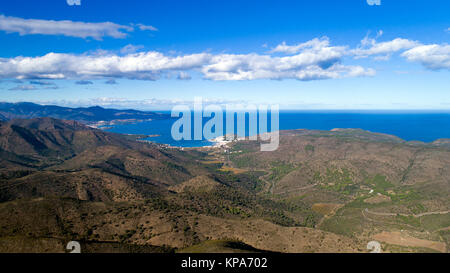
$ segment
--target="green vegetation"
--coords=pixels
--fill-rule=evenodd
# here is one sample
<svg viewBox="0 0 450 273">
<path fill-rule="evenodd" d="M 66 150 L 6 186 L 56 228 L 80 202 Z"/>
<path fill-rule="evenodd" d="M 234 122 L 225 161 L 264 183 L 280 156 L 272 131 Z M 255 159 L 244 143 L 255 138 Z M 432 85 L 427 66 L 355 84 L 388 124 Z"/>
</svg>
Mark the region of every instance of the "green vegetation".
<svg viewBox="0 0 450 273">
<path fill-rule="evenodd" d="M 182 194 L 183 199 L 182 203 L 184 209 L 199 213 L 221 217 L 258 218 L 262 218 L 283 226 L 301 226 L 305 223 L 304 219 L 310 211 L 302 209 L 298 206 L 291 206 L 288 204 L 271 200 L 266 198 L 257 196 L 253 194 L 224 185 L 219 185 L 213 191 L 207 192 L 198 192 L 194 193 L 188 192 Z"/>
<path fill-rule="evenodd" d="M 345 208 L 341 208 L 336 214 L 336 215 L 323 221 L 320 227 L 323 230 L 351 237 L 355 236 L 356 234 L 360 234 L 364 229 L 364 224 L 365 222 L 361 213 L 360 209 Z"/>
<path fill-rule="evenodd" d="M 356 192 L 360 188 L 355 185 L 354 181 L 352 180 L 350 171 L 344 168 L 340 169 L 330 169 L 328 168 L 325 175 L 321 175 L 318 171 L 314 176 L 314 181 L 321 183 L 321 187 L 324 189 L 330 190 L 341 193 L 341 194 L 350 195 Z"/>
<path fill-rule="evenodd" d="M 245 155 L 241 156 L 236 154 L 232 154 L 230 157 L 230 159 L 237 168 L 249 168 L 256 167 L 256 162 L 254 157 L 250 155 Z"/>
<path fill-rule="evenodd" d="M 244 154 L 251 153 L 257 151 L 258 151 L 259 147 L 258 145 L 255 145 L 255 143 L 247 144 L 249 143 L 236 142 L 231 148 L 231 152 L 237 154 Z"/>
<path fill-rule="evenodd" d="M 382 175 L 378 174 L 372 178 L 370 179 L 366 179 L 365 184 L 369 185 L 373 189 L 375 193 L 380 193 L 386 195 L 388 195 L 387 191 L 390 189 L 391 189 L 395 186 L 393 184 L 386 180 L 386 177 Z"/>
<path fill-rule="evenodd" d="M 268 179 L 272 181 L 277 181 L 281 180 L 284 176 L 295 170 L 297 167 L 290 163 L 281 162 L 277 161 L 279 162 L 272 162 L 271 164 L 272 166 L 270 170 L 271 170 L 271 174 L 269 175 Z"/>
<path fill-rule="evenodd" d="M 398 204 L 402 204 L 414 202 L 418 201 L 422 199 L 422 197 L 419 193 L 414 190 L 410 190 L 402 193 L 398 193 L 394 195 L 390 195 L 393 202 L 397 203 Z"/>
<path fill-rule="evenodd" d="M 311 152 L 312 154 L 315 150 L 315 147 L 313 145 L 309 144 L 305 146 L 305 151 L 307 152 Z"/>
<path fill-rule="evenodd" d="M 407 207 L 411 213 L 416 214 L 422 213 L 427 211 L 425 207 L 420 203 L 412 203 L 414 204 L 409 204 Z"/>
<path fill-rule="evenodd" d="M 420 219 L 418 218 L 412 217 L 414 216 L 409 216 L 397 215 L 396 218 L 396 220 L 400 223 L 406 224 L 412 226 L 417 227 L 417 228 L 421 226 Z"/>
<path fill-rule="evenodd" d="M 420 223 L 423 228 L 429 231 L 434 231 L 443 229 L 448 228 L 450 227 L 450 218 L 449 214 L 444 214 L 442 215 L 428 215 L 421 217 L 420 218 Z M 450 234 L 450 229 L 446 231 L 449 236 Z M 442 230 L 443 234 L 441 235 L 445 235 L 445 230 Z"/>
</svg>

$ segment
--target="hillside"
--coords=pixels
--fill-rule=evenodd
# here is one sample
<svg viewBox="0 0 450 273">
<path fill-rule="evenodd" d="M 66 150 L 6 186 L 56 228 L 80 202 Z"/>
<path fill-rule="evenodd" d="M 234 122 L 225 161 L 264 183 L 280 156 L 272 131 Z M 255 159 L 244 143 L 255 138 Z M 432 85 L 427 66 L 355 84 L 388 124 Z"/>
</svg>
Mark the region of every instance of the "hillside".
<svg viewBox="0 0 450 273">
<path fill-rule="evenodd" d="M 16 240 L 21 247 L 14 251 L 32 249 L 23 244 L 38 242 L 43 245 L 53 245 L 47 251 L 56 251 L 61 242 L 70 238 L 82 241 L 89 245 L 97 243 L 104 245 L 108 243 L 126 246 L 166 246 L 182 248 L 213 238 L 222 239 L 221 234 L 207 234 L 210 230 L 199 231 L 219 216 L 229 222 L 241 219 L 267 219 L 275 224 L 301 226 L 310 212 L 300 206 L 292 207 L 255 195 L 252 189 L 258 181 L 256 176 L 249 174 L 235 176 L 220 172 L 200 161 L 207 155 L 199 151 L 182 151 L 134 141 L 128 137 L 91 128 L 77 122 L 57 120 L 48 117 L 29 120 L 16 120 L 1 123 L 0 138 L 2 157 L 0 167 L 0 236 L 8 247 L 0 251 L 10 251 Z"/>
<path fill-rule="evenodd" d="M 429 241 L 431 246 L 438 244 L 433 250 L 444 251 L 450 240 L 449 228 L 450 224 L 450 149 L 445 145 L 448 141 L 442 140 L 433 143 L 407 142 L 392 136 L 351 129 L 341 129 L 330 131 L 293 130 L 281 132 L 281 140 L 279 149 L 271 153 L 260 152 L 258 143 L 245 141 L 234 143 L 230 152 L 216 155 L 232 168 L 267 171 L 266 175 L 259 178 L 264 181 L 263 192 L 270 194 L 274 200 L 281 200 L 293 203 L 300 201 L 309 205 L 312 210 L 322 215 L 315 228 L 362 240 L 384 238 L 385 248 L 394 251 L 423 251 L 423 243 L 398 246 L 398 231 L 403 235 L 405 242 L 419 240 Z"/>
<path fill-rule="evenodd" d="M 48 118 L 39 118 L 30 120 L 15 120 L 0 124 L 0 153 L 4 154 L 0 162 L 0 175 L 6 179 L 2 184 L 0 194 L 1 200 L 13 200 L 19 197 L 40 197 L 48 194 L 52 196 L 77 198 L 83 200 L 111 200 L 124 199 L 123 195 L 129 198 L 142 198 L 163 190 L 159 185 L 172 185 L 194 176 L 198 168 L 186 158 L 176 156 L 177 151 L 166 151 L 158 149 L 155 145 L 149 145 L 131 140 L 121 135 L 106 132 L 88 127 L 80 123 L 72 121 L 65 121 Z"/>
<path fill-rule="evenodd" d="M 331 131 L 292 130 L 281 132 L 280 148 L 274 152 L 260 152 L 258 142 L 242 141 L 231 143 L 229 148 L 195 149 L 173 149 L 136 141 L 128 136 L 110 133 L 88 127 L 80 123 L 49 118 L 0 122 L 0 252 L 64 252 L 64 243 L 74 240 L 80 241 L 87 252 L 196 252 L 200 251 L 223 252 L 366 252 L 367 242 L 376 239 L 382 242 L 383 252 L 447 252 L 450 239 L 449 227 L 450 189 L 450 151 L 443 141 L 431 144 L 406 142 L 393 136 L 357 130 L 338 129 Z"/>
</svg>

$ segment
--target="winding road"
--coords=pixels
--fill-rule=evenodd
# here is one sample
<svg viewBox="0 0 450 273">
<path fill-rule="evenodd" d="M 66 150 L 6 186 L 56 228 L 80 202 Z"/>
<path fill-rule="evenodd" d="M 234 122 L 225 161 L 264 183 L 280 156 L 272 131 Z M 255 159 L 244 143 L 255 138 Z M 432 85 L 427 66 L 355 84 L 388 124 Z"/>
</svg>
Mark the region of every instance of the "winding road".
<svg viewBox="0 0 450 273">
<path fill-rule="evenodd" d="M 393 213 L 374 212 L 371 212 L 367 207 L 364 211 L 364 212 L 375 215 L 382 216 L 396 216 L 398 215 L 408 217 L 412 216 L 413 217 L 417 218 L 429 215 L 443 214 L 447 214 L 450 213 L 450 210 L 444 211 L 427 212 L 418 214 L 411 214 Z"/>
</svg>

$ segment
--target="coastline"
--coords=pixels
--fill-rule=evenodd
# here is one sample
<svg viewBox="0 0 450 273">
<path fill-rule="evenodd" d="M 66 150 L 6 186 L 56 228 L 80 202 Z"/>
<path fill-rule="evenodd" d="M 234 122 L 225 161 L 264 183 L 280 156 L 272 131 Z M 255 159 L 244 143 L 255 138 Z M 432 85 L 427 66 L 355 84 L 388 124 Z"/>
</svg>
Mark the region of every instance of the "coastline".
<svg viewBox="0 0 450 273">
<path fill-rule="evenodd" d="M 449 146 L 450 132 L 448 125 L 450 121 L 450 115 L 422 114 L 384 114 L 378 115 L 372 114 L 355 114 L 351 113 L 327 114 L 306 114 L 303 112 L 282 112 L 280 119 L 280 131 L 297 130 L 301 129 L 323 131 L 339 133 L 340 130 L 343 133 L 349 129 L 366 131 L 380 134 L 393 136 L 410 143 L 415 142 L 421 142 L 425 145 L 432 145 Z M 224 140 L 222 136 L 200 141 L 193 140 L 185 141 L 174 141 L 171 137 L 171 127 L 173 124 L 173 120 L 144 120 L 134 119 L 132 120 L 114 120 L 110 122 L 102 121 L 89 125 L 92 127 L 116 133 L 139 135 L 145 136 L 150 135 L 155 138 L 150 140 L 156 143 L 167 144 L 172 147 L 224 147 L 230 144 L 231 140 Z"/>
<path fill-rule="evenodd" d="M 146 122 L 153 121 L 153 119 L 118 119 L 114 120 L 108 121 L 101 120 L 103 121 L 98 121 L 86 124 L 88 126 L 92 128 L 99 129 L 109 129 L 113 128 L 114 125 L 133 124 L 136 124 L 142 122 Z"/>
</svg>

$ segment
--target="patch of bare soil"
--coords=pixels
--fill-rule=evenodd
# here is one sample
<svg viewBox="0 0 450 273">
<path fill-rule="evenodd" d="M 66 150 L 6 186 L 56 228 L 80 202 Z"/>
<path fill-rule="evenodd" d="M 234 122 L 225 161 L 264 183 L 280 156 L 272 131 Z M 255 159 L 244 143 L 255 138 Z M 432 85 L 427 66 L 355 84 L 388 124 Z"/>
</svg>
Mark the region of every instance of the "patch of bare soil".
<svg viewBox="0 0 450 273">
<path fill-rule="evenodd" d="M 423 247 L 435 250 L 442 252 L 446 252 L 446 244 L 442 242 L 431 241 L 427 240 L 420 239 L 413 237 L 401 232 L 388 232 L 384 231 L 384 232 L 374 235 L 373 238 L 378 241 L 383 242 L 390 244 L 409 247 Z"/>
<path fill-rule="evenodd" d="M 364 200 L 365 203 L 373 204 L 377 204 L 387 202 L 391 202 L 391 198 L 389 196 L 381 195 L 383 194 L 378 194 L 375 196 L 371 197 Z"/>
<path fill-rule="evenodd" d="M 247 170 L 235 168 L 224 166 L 219 170 L 226 172 L 232 172 L 234 174 L 239 174 L 247 172 Z"/>
<path fill-rule="evenodd" d="M 317 203 L 312 206 L 312 210 L 320 214 L 324 215 L 328 215 L 333 214 L 333 212 L 342 206 L 341 204 L 327 203 Z"/>
</svg>

